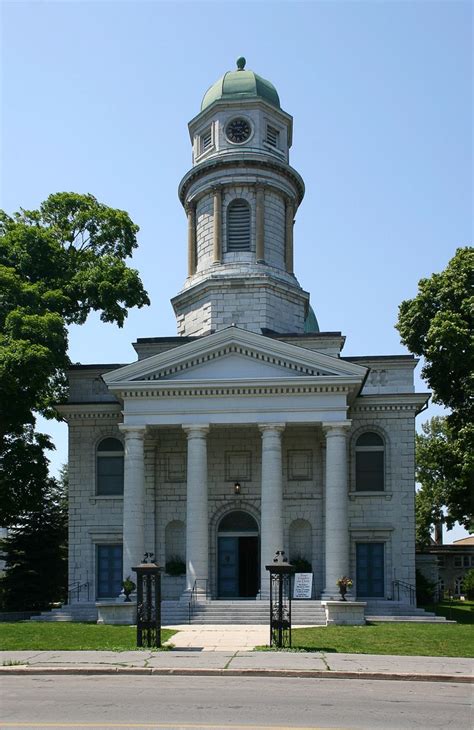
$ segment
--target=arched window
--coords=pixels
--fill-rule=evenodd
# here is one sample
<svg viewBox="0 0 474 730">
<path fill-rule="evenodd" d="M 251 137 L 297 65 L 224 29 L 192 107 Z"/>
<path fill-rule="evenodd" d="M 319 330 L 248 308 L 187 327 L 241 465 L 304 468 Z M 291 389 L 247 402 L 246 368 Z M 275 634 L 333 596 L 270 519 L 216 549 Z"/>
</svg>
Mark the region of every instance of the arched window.
<svg viewBox="0 0 474 730">
<path fill-rule="evenodd" d="M 122 442 L 115 438 L 105 438 L 99 444 L 97 448 L 97 464 L 96 493 L 99 495 L 123 495 L 124 481 L 124 455 Z"/>
<path fill-rule="evenodd" d="M 237 199 L 231 202 L 227 209 L 227 252 L 240 251 L 250 251 L 250 239 L 251 213 L 249 204 L 245 200 Z"/>
<path fill-rule="evenodd" d="M 357 440 L 355 449 L 356 473 L 356 491 L 384 491 L 384 443 L 381 437 L 376 433 L 372 432 L 368 432 L 361 435 Z"/>
</svg>

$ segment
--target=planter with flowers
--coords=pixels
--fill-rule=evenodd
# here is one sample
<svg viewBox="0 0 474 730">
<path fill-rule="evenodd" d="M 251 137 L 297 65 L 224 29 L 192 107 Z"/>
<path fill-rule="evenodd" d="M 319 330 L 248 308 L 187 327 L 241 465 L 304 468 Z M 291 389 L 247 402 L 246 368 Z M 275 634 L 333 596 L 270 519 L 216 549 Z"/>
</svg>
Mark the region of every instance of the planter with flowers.
<svg viewBox="0 0 474 730">
<path fill-rule="evenodd" d="M 346 576 L 343 576 L 337 580 L 336 583 L 339 588 L 339 592 L 341 596 L 341 601 L 346 601 L 346 594 L 348 589 L 352 588 L 353 583 L 352 579 Z"/>
</svg>

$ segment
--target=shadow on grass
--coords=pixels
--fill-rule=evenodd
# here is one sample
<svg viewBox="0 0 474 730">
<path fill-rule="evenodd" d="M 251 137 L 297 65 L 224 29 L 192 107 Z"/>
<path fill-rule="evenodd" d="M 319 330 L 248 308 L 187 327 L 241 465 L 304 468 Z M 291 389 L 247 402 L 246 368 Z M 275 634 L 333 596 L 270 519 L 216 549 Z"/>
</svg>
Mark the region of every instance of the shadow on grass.
<svg viewBox="0 0 474 730">
<path fill-rule="evenodd" d="M 270 652 L 268 651 L 276 652 L 299 653 L 315 653 L 319 652 L 326 653 L 339 653 L 338 650 L 333 647 L 325 647 L 323 646 L 319 647 L 307 646 L 285 647 L 280 648 L 272 646 L 273 647 L 265 646 L 256 646 L 254 651 Z"/>
</svg>

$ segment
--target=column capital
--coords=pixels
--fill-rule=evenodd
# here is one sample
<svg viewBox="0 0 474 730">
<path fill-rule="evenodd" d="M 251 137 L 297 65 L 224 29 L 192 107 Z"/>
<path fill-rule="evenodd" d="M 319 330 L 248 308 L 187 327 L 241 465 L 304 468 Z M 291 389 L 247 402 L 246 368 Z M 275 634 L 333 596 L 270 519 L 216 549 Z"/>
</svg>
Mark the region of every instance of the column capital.
<svg viewBox="0 0 474 730">
<path fill-rule="evenodd" d="M 346 421 L 324 422 L 322 423 L 322 427 L 325 434 L 327 438 L 333 436 L 345 436 L 349 430 L 352 424 L 352 420 L 344 420 Z"/>
<path fill-rule="evenodd" d="M 280 434 L 285 430 L 286 424 L 284 423 L 267 423 L 263 424 L 258 424 L 258 427 L 262 434 L 264 434 L 267 432 L 271 432 L 276 434 Z"/>
<path fill-rule="evenodd" d="M 146 431 L 147 426 L 120 424 L 118 426 L 120 431 L 123 433 L 126 438 L 144 439 Z"/>
<path fill-rule="evenodd" d="M 199 425 L 201 424 L 195 424 L 197 425 L 191 424 L 193 425 L 181 425 L 186 434 L 188 439 L 195 438 L 206 438 L 209 431 L 209 425 L 207 424 Z"/>
</svg>

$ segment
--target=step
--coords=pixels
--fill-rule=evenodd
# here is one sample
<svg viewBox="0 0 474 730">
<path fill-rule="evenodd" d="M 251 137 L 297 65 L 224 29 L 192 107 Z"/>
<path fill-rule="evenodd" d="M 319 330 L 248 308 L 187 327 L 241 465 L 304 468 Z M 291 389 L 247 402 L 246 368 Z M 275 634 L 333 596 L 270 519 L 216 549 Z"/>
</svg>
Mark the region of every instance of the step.
<svg viewBox="0 0 474 730">
<path fill-rule="evenodd" d="M 427 616 L 425 617 L 417 615 L 391 616 L 384 615 L 382 616 L 366 615 L 366 620 L 372 622 L 388 622 L 386 623 L 394 622 L 399 623 L 403 622 L 424 623 L 457 623 L 454 621 L 449 621 L 441 616 Z"/>
</svg>

